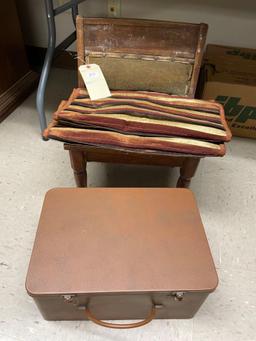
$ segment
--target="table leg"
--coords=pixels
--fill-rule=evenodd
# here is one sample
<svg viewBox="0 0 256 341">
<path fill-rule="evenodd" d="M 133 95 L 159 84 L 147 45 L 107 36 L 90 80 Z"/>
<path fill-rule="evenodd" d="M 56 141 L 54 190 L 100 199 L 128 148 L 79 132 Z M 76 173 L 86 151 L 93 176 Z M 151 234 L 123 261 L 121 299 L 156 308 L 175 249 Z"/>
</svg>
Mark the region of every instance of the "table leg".
<svg viewBox="0 0 256 341">
<path fill-rule="evenodd" d="M 189 157 L 187 158 L 186 158 L 181 168 L 180 169 L 180 176 L 177 183 L 176 187 L 184 188 L 188 188 L 190 184 L 192 178 L 195 174 L 200 161 L 200 158 L 197 158 Z"/>
<path fill-rule="evenodd" d="M 45 100 L 45 91 L 47 82 L 52 61 L 54 54 L 55 47 L 56 43 L 56 30 L 54 16 L 54 10 L 52 1 L 48 0 L 45 0 L 45 4 L 47 17 L 48 31 L 48 46 L 42 70 L 38 87 L 36 101 L 37 109 L 39 116 L 41 131 L 42 134 L 47 125 L 45 114 L 44 102 Z"/>
<path fill-rule="evenodd" d="M 76 183 L 77 187 L 87 187 L 87 180 L 86 161 L 85 156 L 83 152 L 81 151 L 69 150 L 69 151 L 71 166 L 73 170 Z"/>
</svg>

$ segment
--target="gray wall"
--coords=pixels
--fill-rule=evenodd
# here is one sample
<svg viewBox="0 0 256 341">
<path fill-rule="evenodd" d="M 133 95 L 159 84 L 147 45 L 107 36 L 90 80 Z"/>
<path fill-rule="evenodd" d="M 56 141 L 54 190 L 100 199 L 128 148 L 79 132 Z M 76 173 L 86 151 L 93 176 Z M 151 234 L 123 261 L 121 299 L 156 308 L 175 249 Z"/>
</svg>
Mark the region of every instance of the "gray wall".
<svg viewBox="0 0 256 341">
<path fill-rule="evenodd" d="M 122 0 L 121 11 L 123 17 L 127 17 L 159 19 L 178 21 L 199 22 L 205 22 L 209 24 L 208 43 L 212 43 L 241 46 L 242 47 L 256 47 L 256 0 L 156 0 Z M 43 47 L 47 46 L 47 27 L 45 17 L 43 0 L 17 0 L 18 8 L 24 32 L 25 42 L 31 45 Z M 80 6 L 80 13 L 87 16 L 107 16 L 107 0 L 88 0 Z M 72 31 L 72 23 L 70 13 L 65 13 L 58 17 L 58 41 L 62 40 L 66 36 Z M 75 49 L 74 45 L 71 49 Z"/>
</svg>

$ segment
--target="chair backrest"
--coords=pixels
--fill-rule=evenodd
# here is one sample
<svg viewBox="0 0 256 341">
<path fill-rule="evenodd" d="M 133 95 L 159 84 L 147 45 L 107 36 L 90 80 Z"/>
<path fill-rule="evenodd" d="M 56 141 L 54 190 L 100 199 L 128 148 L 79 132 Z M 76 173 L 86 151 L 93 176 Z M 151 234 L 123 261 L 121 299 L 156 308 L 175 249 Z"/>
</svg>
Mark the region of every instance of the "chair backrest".
<svg viewBox="0 0 256 341">
<path fill-rule="evenodd" d="M 162 92 L 183 96 L 194 97 L 199 73 L 208 26 L 204 24 L 197 24 L 135 19 L 87 18 L 77 16 L 77 44 L 78 66 L 85 63 L 97 63 L 102 69 L 110 89 L 115 90 L 144 90 Z M 79 87 L 85 86 L 79 74 Z"/>
</svg>

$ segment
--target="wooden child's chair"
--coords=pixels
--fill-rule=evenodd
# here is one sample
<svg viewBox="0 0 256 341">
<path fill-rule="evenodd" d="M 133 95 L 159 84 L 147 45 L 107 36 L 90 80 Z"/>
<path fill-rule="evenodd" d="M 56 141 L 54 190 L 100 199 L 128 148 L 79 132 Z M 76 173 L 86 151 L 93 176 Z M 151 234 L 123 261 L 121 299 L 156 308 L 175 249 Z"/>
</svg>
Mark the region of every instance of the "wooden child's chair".
<svg viewBox="0 0 256 341">
<path fill-rule="evenodd" d="M 207 24 L 195 24 L 148 20 L 130 19 L 84 18 L 77 16 L 77 44 L 78 66 L 87 63 L 96 63 L 101 67 L 111 90 L 143 90 L 161 92 L 181 96 L 194 97 L 200 68 L 207 30 Z M 63 148 L 69 151 L 71 163 L 76 181 L 77 187 L 87 187 L 86 163 L 91 161 L 130 164 L 162 165 L 180 168 L 180 176 L 177 183 L 177 187 L 188 187 L 191 179 L 194 175 L 202 155 L 187 155 L 175 153 L 153 152 L 144 150 L 140 151 L 135 151 L 123 148 L 116 149 L 104 147 L 96 147 L 79 144 L 65 143 Z M 78 73 L 78 84 L 80 88 L 84 88 L 84 82 Z"/>
</svg>

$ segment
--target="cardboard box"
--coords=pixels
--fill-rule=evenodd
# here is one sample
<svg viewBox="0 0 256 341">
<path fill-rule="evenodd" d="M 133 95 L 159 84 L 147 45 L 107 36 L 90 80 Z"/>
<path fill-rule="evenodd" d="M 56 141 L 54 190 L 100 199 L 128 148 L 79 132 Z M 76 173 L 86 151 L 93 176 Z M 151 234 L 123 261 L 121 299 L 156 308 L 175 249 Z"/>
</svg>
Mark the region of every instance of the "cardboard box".
<svg viewBox="0 0 256 341">
<path fill-rule="evenodd" d="M 205 61 L 201 81 L 203 84 L 200 98 L 206 99 L 213 99 L 224 105 L 226 118 L 233 135 L 245 137 L 256 138 L 256 50 L 241 48 L 229 47 L 214 45 L 208 45 L 205 56 Z"/>
</svg>

